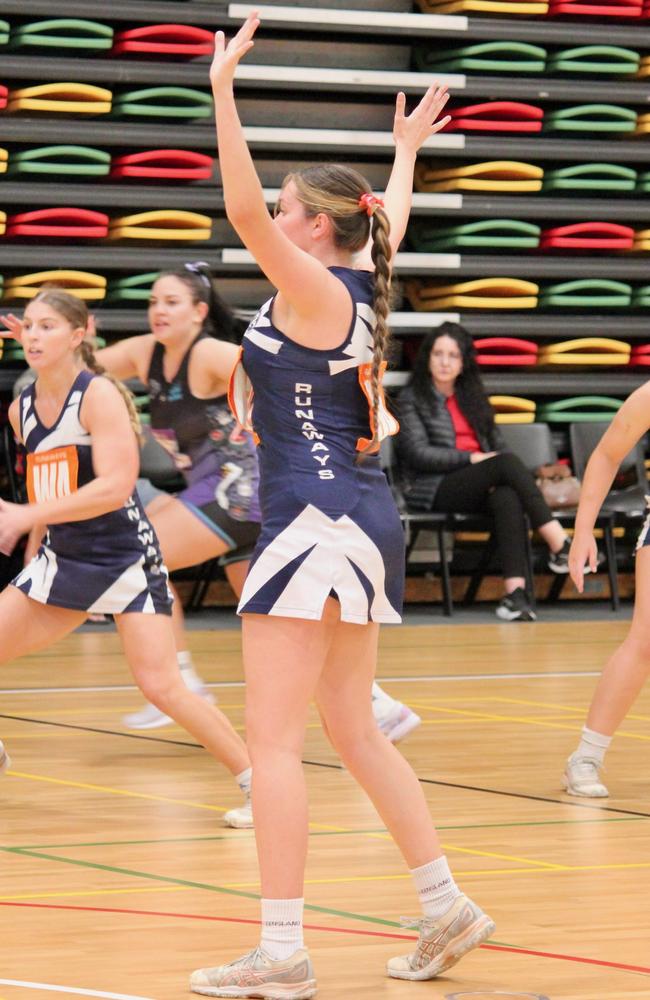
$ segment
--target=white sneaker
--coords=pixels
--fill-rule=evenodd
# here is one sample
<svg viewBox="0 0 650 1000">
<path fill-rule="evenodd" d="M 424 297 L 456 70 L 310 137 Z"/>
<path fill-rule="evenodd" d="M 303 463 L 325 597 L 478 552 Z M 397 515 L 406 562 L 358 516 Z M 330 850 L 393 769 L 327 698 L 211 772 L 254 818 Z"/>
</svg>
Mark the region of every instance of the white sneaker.
<svg viewBox="0 0 650 1000">
<path fill-rule="evenodd" d="M 603 765 L 595 759 L 580 756 L 575 752 L 568 758 L 562 780 L 562 786 L 570 795 L 590 797 L 608 797 L 609 793 L 607 787 L 599 780 L 599 770 Z"/>
<path fill-rule="evenodd" d="M 152 729 L 165 726 L 173 722 L 174 720 L 148 701 L 142 709 L 134 713 L 123 716 L 122 721 L 125 726 L 136 729 Z M 195 693 L 211 704 L 216 704 L 216 698 L 205 686 L 203 681 L 195 671 L 191 669 L 181 670 L 182 678 L 189 690 Z"/>
<path fill-rule="evenodd" d="M 372 703 L 373 714 L 379 728 L 391 742 L 396 743 L 403 739 L 421 723 L 421 718 L 407 706 L 385 694 L 380 697 L 373 698 Z"/>
<path fill-rule="evenodd" d="M 223 818 L 226 826 L 241 829 L 249 829 L 254 827 L 252 808 L 250 796 L 247 796 L 244 805 L 240 807 L 232 809 L 225 813 Z"/>
<path fill-rule="evenodd" d="M 4 747 L 4 744 L 0 740 L 0 774 L 1 774 L 8 770 L 11 765 L 11 760 L 9 756 Z"/>
</svg>

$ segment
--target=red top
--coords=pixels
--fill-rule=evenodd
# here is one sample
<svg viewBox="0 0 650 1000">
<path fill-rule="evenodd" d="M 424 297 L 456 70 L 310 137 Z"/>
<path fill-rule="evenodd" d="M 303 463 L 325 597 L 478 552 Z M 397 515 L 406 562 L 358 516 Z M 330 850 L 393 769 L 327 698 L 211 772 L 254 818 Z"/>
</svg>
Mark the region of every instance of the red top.
<svg viewBox="0 0 650 1000">
<path fill-rule="evenodd" d="M 481 448 L 473 429 L 460 409 L 455 394 L 446 399 L 446 405 L 451 417 L 456 436 L 456 448 L 460 450 L 474 452 L 481 452 Z"/>
</svg>

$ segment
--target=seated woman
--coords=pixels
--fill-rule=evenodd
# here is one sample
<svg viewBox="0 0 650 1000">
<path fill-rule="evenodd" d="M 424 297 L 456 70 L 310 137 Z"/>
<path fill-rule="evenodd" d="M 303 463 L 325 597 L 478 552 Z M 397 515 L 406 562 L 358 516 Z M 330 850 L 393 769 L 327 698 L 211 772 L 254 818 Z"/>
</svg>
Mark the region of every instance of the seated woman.
<svg viewBox="0 0 650 1000">
<path fill-rule="evenodd" d="M 461 325 L 446 322 L 429 333 L 421 344 L 409 383 L 399 396 L 400 432 L 397 439 L 397 451 L 404 480 L 404 495 L 410 510 L 490 514 L 494 520 L 494 532 L 505 581 L 505 595 L 496 609 L 497 617 L 507 621 L 532 621 L 536 618 L 525 589 L 526 525 L 523 512 L 549 546 L 549 568 L 555 573 L 568 573 L 569 542 L 561 525 L 553 516 L 529 472 L 517 456 L 506 451 L 483 385 L 470 334 Z"/>
</svg>

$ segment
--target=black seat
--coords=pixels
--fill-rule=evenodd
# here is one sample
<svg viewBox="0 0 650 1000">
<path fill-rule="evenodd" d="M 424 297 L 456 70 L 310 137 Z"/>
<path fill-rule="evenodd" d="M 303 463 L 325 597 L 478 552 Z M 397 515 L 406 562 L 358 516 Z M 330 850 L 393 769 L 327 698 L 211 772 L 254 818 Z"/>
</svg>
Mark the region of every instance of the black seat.
<svg viewBox="0 0 650 1000">
<path fill-rule="evenodd" d="M 643 519 L 646 514 L 645 496 L 648 491 L 644 460 L 644 449 L 642 443 L 638 442 L 622 461 L 616 479 L 603 504 L 603 509 L 619 513 L 636 520 Z M 609 426 L 609 422 L 587 422 L 585 423 L 571 423 L 570 428 L 570 438 L 573 463 L 576 475 L 582 479 L 588 461 L 594 449 Z"/>
</svg>

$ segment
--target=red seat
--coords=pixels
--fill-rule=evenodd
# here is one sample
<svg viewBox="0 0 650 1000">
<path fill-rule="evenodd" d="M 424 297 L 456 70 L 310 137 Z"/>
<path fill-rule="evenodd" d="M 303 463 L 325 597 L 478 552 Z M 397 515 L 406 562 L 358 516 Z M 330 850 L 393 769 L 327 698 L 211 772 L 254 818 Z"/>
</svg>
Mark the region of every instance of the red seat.
<svg viewBox="0 0 650 1000">
<path fill-rule="evenodd" d="M 160 178 L 192 180 L 211 179 L 213 163 L 211 156 L 188 150 L 168 149 L 159 149 L 124 155 L 113 159 L 110 173 L 112 177 Z"/>
<path fill-rule="evenodd" d="M 536 365 L 538 346 L 535 342 L 517 338 L 503 337 L 490 337 L 473 340 L 476 353 L 476 360 L 481 365 L 488 366 L 492 365 L 509 366 Z"/>
<path fill-rule="evenodd" d="M 192 57 L 211 54 L 214 50 L 214 34 L 208 30 L 192 26 L 177 24 L 159 24 L 124 30 L 117 34 L 111 53 L 115 55 L 125 53 L 133 53 L 167 55 L 178 55 Z"/>
<path fill-rule="evenodd" d="M 82 238 L 102 238 L 108 235 L 109 218 L 105 214 L 85 209 L 56 207 L 36 210 L 11 216 L 7 223 L 6 236 L 19 236 L 65 237 Z"/>
<path fill-rule="evenodd" d="M 498 131 L 521 132 L 541 132 L 544 109 L 528 104 L 508 101 L 493 101 L 475 105 L 452 108 L 448 113 L 453 117 L 443 131 Z"/>
<path fill-rule="evenodd" d="M 548 229 L 542 232 L 540 242 L 540 248 L 565 248 L 588 249 L 619 250 L 633 249 L 634 239 L 634 229 L 614 223 L 598 222 L 582 222 L 565 226 Z"/>
<path fill-rule="evenodd" d="M 0 84 L 0 109 L 5 108 L 7 104 L 8 90 L 6 86 Z"/>
<path fill-rule="evenodd" d="M 650 366 L 650 344 L 635 345 L 632 349 L 629 361 L 629 366 Z"/>
<path fill-rule="evenodd" d="M 548 12 L 549 16 L 568 14 L 574 16 L 605 17 L 641 17 L 643 11 L 642 0 L 602 0 L 582 0 L 551 0 Z"/>
</svg>

